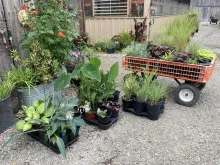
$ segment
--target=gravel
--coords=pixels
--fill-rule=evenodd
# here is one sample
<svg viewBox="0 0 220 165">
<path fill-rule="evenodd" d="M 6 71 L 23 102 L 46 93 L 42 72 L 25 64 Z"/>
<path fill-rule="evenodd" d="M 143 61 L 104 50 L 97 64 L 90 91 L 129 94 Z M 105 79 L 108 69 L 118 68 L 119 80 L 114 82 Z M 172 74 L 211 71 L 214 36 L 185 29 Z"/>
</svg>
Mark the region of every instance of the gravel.
<svg viewBox="0 0 220 165">
<path fill-rule="evenodd" d="M 172 79 L 160 78 L 161 80 L 166 81 L 170 84 L 170 92 L 168 96 L 164 113 L 158 121 L 151 121 L 146 118 L 137 116 L 121 111 L 119 121 L 108 130 L 103 131 L 93 126 L 88 125 L 80 130 L 80 136 L 79 140 L 67 149 L 67 158 L 63 159 L 62 157 L 26 135 L 18 136 L 8 145 L 1 150 L 0 157 L 1 159 L 0 164 L 5 165 L 56 165 L 60 164 L 71 165 L 151 165 L 219 165 L 220 163 L 220 102 L 219 104 L 220 91 L 220 64 L 218 59 L 211 79 L 201 94 L 201 97 L 197 105 L 191 108 L 178 105 L 173 101 L 173 91 L 177 85 Z M 219 43 L 220 33 L 220 28 L 213 26 L 201 26 L 200 30 L 192 40 L 197 41 L 205 48 L 211 49 L 220 56 L 220 47 Z M 103 65 L 104 69 L 109 68 L 111 64 L 117 61 L 121 64 L 122 55 L 118 54 L 108 55 L 99 55 L 103 60 Z M 0 145 L 4 142 L 11 133 L 16 130 L 12 128 L 0 134 Z M 125 73 L 121 67 L 119 80 Z"/>
</svg>

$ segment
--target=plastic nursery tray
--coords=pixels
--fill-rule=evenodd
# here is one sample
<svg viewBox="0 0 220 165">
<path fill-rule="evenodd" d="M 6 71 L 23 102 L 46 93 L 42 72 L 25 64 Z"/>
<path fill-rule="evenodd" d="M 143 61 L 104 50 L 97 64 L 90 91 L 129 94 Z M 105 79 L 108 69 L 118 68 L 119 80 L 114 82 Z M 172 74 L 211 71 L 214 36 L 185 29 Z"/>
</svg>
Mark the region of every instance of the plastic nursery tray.
<svg viewBox="0 0 220 165">
<path fill-rule="evenodd" d="M 53 151 L 58 154 L 60 154 L 60 153 L 59 149 L 55 146 L 49 143 L 44 141 L 44 139 L 43 139 L 39 136 L 36 135 L 32 133 L 27 134 L 34 139 L 38 141 L 44 145 L 49 148 Z M 76 135 L 74 139 L 68 142 L 65 146 L 65 148 L 66 148 L 71 145 L 78 140 L 79 135 Z"/>
<path fill-rule="evenodd" d="M 118 119 L 119 118 L 111 118 L 111 122 L 107 125 L 105 125 L 99 124 L 97 120 L 87 120 L 83 115 L 83 118 L 87 124 L 96 125 L 97 125 L 99 129 L 106 130 L 110 128 Z"/>
<path fill-rule="evenodd" d="M 148 117 L 148 116 L 147 112 L 138 113 L 132 108 L 124 108 L 123 106 L 123 111 L 128 112 L 129 112 L 133 113 L 138 116 L 143 116 Z"/>
</svg>

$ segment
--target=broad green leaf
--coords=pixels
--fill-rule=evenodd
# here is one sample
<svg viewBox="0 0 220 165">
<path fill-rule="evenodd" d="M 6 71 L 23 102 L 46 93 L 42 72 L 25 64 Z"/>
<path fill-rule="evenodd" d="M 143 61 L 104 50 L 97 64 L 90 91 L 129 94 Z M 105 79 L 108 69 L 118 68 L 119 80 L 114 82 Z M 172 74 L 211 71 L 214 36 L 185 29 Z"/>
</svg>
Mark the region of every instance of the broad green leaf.
<svg viewBox="0 0 220 165">
<path fill-rule="evenodd" d="M 101 62 L 99 58 L 93 58 L 90 60 L 90 64 L 94 65 L 95 67 L 99 68 L 101 64 Z"/>
<path fill-rule="evenodd" d="M 75 107 L 73 106 L 78 106 L 78 100 L 79 102 L 78 98 L 74 97 L 76 98 L 71 98 L 68 102 L 68 106 Z"/>
<path fill-rule="evenodd" d="M 101 81 L 101 77 L 98 67 L 97 69 L 94 65 L 90 64 L 84 64 L 81 69 L 83 75 L 88 78 L 93 79 L 95 79 L 100 82 Z"/>
<path fill-rule="evenodd" d="M 54 91 L 57 92 L 63 89 L 69 84 L 71 79 L 71 76 L 72 75 L 63 73 L 59 75 L 57 80 L 55 82 L 54 87 Z"/>
<path fill-rule="evenodd" d="M 62 156 L 65 158 L 66 158 L 65 143 L 64 145 L 63 139 L 57 136 L 56 137 L 56 143 Z"/>
<path fill-rule="evenodd" d="M 50 38 L 47 38 L 48 41 L 53 44 L 54 42 L 54 40 Z"/>
<path fill-rule="evenodd" d="M 50 139 L 53 133 L 52 134 L 53 131 L 52 130 L 48 130 L 47 133 L 48 138 Z"/>
<path fill-rule="evenodd" d="M 74 135 L 76 134 L 77 125 L 75 121 L 74 123 L 74 119 L 72 122 L 72 126 L 71 129 Z"/>
<path fill-rule="evenodd" d="M 36 32 L 29 32 L 28 34 L 28 38 L 31 38 L 35 36 L 36 34 Z"/>
<path fill-rule="evenodd" d="M 61 125 L 59 123 L 61 122 L 52 122 L 51 127 L 52 125 L 52 134 L 54 134 L 59 127 Z"/>
<path fill-rule="evenodd" d="M 84 65 L 80 65 L 76 67 L 71 74 L 71 78 L 75 78 L 75 75 L 76 77 L 79 73 L 81 69 L 81 67 Z"/>
<path fill-rule="evenodd" d="M 66 118 L 62 116 L 58 116 L 57 119 L 62 121 L 66 121 L 67 119 Z"/>
<path fill-rule="evenodd" d="M 80 126 L 85 126 L 86 124 L 84 120 L 80 117 L 74 117 L 73 121 L 77 126 L 82 127 Z"/>
<path fill-rule="evenodd" d="M 40 119 L 32 119 L 28 120 L 28 123 L 37 124 L 44 124 L 45 123 L 44 120 Z"/>
<path fill-rule="evenodd" d="M 47 33 L 49 33 L 53 35 L 54 34 L 53 30 L 48 30 Z"/>
<path fill-rule="evenodd" d="M 89 63 L 89 59 L 85 56 L 83 57 L 84 59 L 85 64 Z"/>
<path fill-rule="evenodd" d="M 108 81 L 110 81 L 110 82 L 115 80 L 115 79 L 118 75 L 119 69 L 119 65 L 117 61 L 116 63 L 111 66 L 113 67 L 111 67 L 109 72 L 108 75 Z"/>
</svg>

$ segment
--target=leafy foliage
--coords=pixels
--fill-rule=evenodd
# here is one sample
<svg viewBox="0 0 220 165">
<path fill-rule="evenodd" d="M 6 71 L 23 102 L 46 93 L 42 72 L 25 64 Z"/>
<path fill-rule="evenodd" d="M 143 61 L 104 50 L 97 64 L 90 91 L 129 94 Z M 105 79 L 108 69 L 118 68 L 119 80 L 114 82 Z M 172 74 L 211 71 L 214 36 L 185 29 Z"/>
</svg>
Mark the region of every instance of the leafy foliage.
<svg viewBox="0 0 220 165">
<path fill-rule="evenodd" d="M 9 76 L 8 72 L 5 76 L 5 77 L 2 81 L 0 78 L 0 100 L 2 100 L 8 97 L 11 93 L 11 92 L 13 89 L 15 85 L 10 79 Z"/>
<path fill-rule="evenodd" d="M 137 45 L 132 45 L 127 47 L 122 50 L 122 52 L 126 54 L 128 56 L 143 57 L 147 58 L 148 56 L 149 58 L 150 54 L 148 50 L 146 45 L 142 44 L 135 44 Z"/>
<path fill-rule="evenodd" d="M 130 44 L 131 44 L 132 41 L 134 41 L 134 37 L 130 34 L 128 30 L 124 30 L 123 32 L 119 34 L 119 41 L 122 45 L 126 46 Z"/>
<path fill-rule="evenodd" d="M 65 56 L 69 54 L 72 49 L 73 44 L 72 40 L 78 36 L 78 35 L 74 27 L 75 27 L 75 22 L 74 20 L 76 16 L 75 12 L 68 11 L 64 8 L 64 4 L 63 1 L 61 2 L 53 0 L 48 0 L 47 3 L 46 3 L 42 1 L 38 1 L 34 4 L 35 6 L 38 10 L 38 14 L 30 14 L 29 17 L 29 21 L 33 26 L 27 34 L 23 42 L 23 46 L 29 50 L 29 46 L 32 42 L 37 41 L 39 42 L 40 46 L 43 50 L 46 49 L 50 51 L 53 58 L 57 60 L 60 64 L 62 64 L 65 58 Z"/>
<path fill-rule="evenodd" d="M 35 75 L 32 81 L 34 85 L 40 85 L 38 84 L 48 83 L 52 81 L 57 75 L 59 64 L 57 60 L 53 60 L 50 51 L 45 49 L 41 49 L 39 42 L 35 42 L 30 45 L 30 52 L 29 56 L 25 59 L 24 60 L 20 59 L 18 54 L 16 50 L 12 50 L 11 53 L 14 60 L 19 63 L 20 66 L 26 68 L 30 69 L 34 74 Z"/>
</svg>

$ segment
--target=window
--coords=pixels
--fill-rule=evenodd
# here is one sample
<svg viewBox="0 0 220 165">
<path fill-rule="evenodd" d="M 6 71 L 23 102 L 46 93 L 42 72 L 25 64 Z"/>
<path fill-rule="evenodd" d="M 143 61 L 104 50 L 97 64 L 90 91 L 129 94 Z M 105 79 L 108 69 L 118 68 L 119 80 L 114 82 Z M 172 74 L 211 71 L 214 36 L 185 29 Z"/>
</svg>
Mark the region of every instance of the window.
<svg viewBox="0 0 220 165">
<path fill-rule="evenodd" d="M 127 0 L 93 0 L 93 4 L 94 16 L 99 16 L 116 15 L 127 15 L 127 4 L 128 6 Z"/>
<path fill-rule="evenodd" d="M 151 16 L 157 16 L 170 15 L 174 15 L 181 14 L 187 10 L 188 10 L 189 6 L 190 5 L 185 4 L 181 4 L 177 2 L 179 1 L 169 0 L 160 0 L 160 2 L 157 0 L 152 0 L 152 4 L 150 12 Z"/>
<path fill-rule="evenodd" d="M 132 0 L 131 3 L 131 8 L 132 16 L 139 17 L 144 15 L 144 0 Z"/>
</svg>

